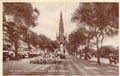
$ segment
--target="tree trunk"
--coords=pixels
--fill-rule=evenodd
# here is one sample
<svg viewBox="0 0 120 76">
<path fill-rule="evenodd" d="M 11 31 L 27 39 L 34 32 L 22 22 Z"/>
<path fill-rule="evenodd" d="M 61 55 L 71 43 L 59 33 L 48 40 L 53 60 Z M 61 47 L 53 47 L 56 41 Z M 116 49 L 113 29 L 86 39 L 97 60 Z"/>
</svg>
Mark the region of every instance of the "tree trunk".
<svg viewBox="0 0 120 76">
<path fill-rule="evenodd" d="M 102 37 L 101 42 L 101 46 L 102 48 L 104 37 L 104 35 L 102 31 L 100 32 L 102 33 L 101 35 Z"/>
<path fill-rule="evenodd" d="M 30 54 L 31 48 L 29 43 L 27 43 L 29 52 L 28 56 L 29 54 L 29 59 L 31 57 Z"/>
<path fill-rule="evenodd" d="M 87 60 L 88 60 L 87 57 L 87 53 L 85 49 L 85 55 L 84 59 Z"/>
<path fill-rule="evenodd" d="M 30 54 L 31 48 L 29 42 L 27 45 L 28 45 L 29 52 Z"/>
<path fill-rule="evenodd" d="M 18 60 L 19 59 L 18 54 L 18 42 L 14 42 L 15 48 L 15 59 Z"/>
<path fill-rule="evenodd" d="M 82 57 L 81 53 L 82 53 L 80 49 L 80 60 Z"/>
<path fill-rule="evenodd" d="M 85 58 L 83 59 L 88 60 L 88 54 L 89 48 L 90 38 L 88 34 L 88 40 L 86 49 L 84 50 L 85 52 Z"/>
<path fill-rule="evenodd" d="M 97 64 L 101 65 L 100 58 L 100 52 L 98 44 L 98 36 L 97 39 Z"/>
</svg>

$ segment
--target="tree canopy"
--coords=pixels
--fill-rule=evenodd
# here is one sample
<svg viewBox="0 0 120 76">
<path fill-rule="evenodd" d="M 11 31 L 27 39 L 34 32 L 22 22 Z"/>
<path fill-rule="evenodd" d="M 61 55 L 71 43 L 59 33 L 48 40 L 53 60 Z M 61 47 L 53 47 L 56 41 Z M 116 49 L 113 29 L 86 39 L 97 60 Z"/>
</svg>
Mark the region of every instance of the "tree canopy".
<svg viewBox="0 0 120 76">
<path fill-rule="evenodd" d="M 23 2 L 19 3 L 13 3 L 15 2 L 9 3 L 4 2 L 3 5 L 3 14 L 6 15 L 13 15 L 14 17 L 14 22 L 15 20 L 18 24 L 18 22 L 22 22 L 23 24 L 22 20 L 23 21 L 26 23 L 24 24 L 30 27 L 31 26 L 35 27 L 33 26 L 36 26 L 35 20 L 38 18 L 35 18 L 34 13 L 34 12 L 38 13 L 39 16 L 39 11 L 35 8 L 34 10 L 32 6 L 30 3 Z"/>
<path fill-rule="evenodd" d="M 75 50 L 77 50 L 80 44 L 83 45 L 87 43 L 85 42 L 87 38 L 83 32 L 81 28 L 75 30 L 69 35 L 68 39 L 69 41 L 68 48 L 69 46 L 69 51 L 73 51 L 73 49 L 75 53 Z"/>
<path fill-rule="evenodd" d="M 37 18 L 39 15 L 39 11 L 35 8 L 34 10 L 33 8 L 31 4 L 32 3 L 22 2 L 19 3 L 13 2 L 8 3 L 10 2 L 4 2 L 3 5 L 3 29 L 4 33 L 3 33 L 7 38 L 8 36 L 8 38 L 10 42 L 15 48 L 15 54 L 17 59 L 18 57 L 18 51 L 19 45 L 19 41 L 23 39 L 21 38 L 26 35 L 27 36 L 28 36 L 27 32 L 30 27 L 35 27 L 37 25 L 36 20 L 37 22 Z M 34 15 L 36 11 L 37 15 Z"/>
<path fill-rule="evenodd" d="M 88 31 L 89 32 L 88 35 L 88 39 L 89 37 L 89 33 L 92 35 L 90 36 L 94 36 L 91 38 L 96 38 L 96 42 L 97 50 L 98 50 L 99 50 L 99 46 L 101 42 L 101 46 L 102 48 L 103 41 L 105 37 L 110 36 L 114 36 L 118 34 L 118 17 L 119 19 L 118 15 L 119 17 L 118 12 L 119 14 L 118 10 L 119 12 L 118 8 L 119 9 L 118 5 L 119 7 L 118 3 L 101 3 L 93 2 L 89 3 L 90 2 L 86 3 L 80 3 L 79 6 L 74 13 L 72 17 L 72 21 L 76 23 L 80 26 L 89 28 Z M 98 51 L 98 64 L 99 62 L 100 52 Z M 87 40 L 89 41 L 89 39 Z"/>
</svg>

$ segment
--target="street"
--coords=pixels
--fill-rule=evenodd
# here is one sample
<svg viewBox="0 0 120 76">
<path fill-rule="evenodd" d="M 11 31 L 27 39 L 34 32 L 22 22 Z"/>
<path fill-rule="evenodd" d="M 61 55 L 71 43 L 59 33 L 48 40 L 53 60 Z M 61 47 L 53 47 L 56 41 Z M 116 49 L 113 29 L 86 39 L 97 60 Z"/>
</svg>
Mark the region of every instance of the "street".
<svg viewBox="0 0 120 76">
<path fill-rule="evenodd" d="M 96 75 L 94 76 L 99 75 L 116 75 L 118 76 L 119 71 L 117 70 L 120 69 L 116 66 L 114 66 L 107 64 L 97 65 L 96 62 L 92 61 L 84 61 L 86 60 L 76 58 L 71 56 L 67 56 L 67 57 L 62 64 L 35 64 L 29 63 L 30 59 L 29 58 L 27 59 L 22 59 L 18 61 L 14 61 L 14 60 L 3 62 L 3 72 L 4 76 L 7 75 L 13 75 L 11 76 L 16 75 Z"/>
</svg>

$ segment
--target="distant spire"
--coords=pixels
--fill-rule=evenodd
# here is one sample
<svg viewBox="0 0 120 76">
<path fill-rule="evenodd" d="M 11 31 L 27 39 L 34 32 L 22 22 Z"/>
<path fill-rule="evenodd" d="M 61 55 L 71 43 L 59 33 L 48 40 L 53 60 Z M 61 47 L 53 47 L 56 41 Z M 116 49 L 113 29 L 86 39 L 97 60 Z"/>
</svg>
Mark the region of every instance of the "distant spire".
<svg viewBox="0 0 120 76">
<path fill-rule="evenodd" d="M 64 27 L 62 14 L 62 10 L 60 10 L 60 15 L 59 28 L 59 34 L 64 34 Z"/>
<path fill-rule="evenodd" d="M 62 9 L 60 12 L 60 26 L 64 27 L 63 26 L 63 20 L 62 13 Z"/>
</svg>

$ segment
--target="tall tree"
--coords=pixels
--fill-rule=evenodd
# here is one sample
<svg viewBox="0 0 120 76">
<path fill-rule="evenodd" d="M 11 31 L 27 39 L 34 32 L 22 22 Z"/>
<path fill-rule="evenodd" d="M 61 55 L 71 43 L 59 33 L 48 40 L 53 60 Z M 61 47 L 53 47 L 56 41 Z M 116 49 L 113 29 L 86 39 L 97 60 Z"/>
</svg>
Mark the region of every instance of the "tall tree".
<svg viewBox="0 0 120 76">
<path fill-rule="evenodd" d="M 96 39 L 96 44 L 98 52 L 98 54 L 97 63 L 100 64 L 100 52 L 99 47 L 100 47 L 99 45 L 101 41 L 101 46 L 102 48 L 103 41 L 105 36 L 112 36 L 117 34 L 118 32 L 118 3 L 80 3 L 79 7 L 76 10 L 72 18 L 73 21 L 79 23 L 77 24 L 86 23 L 87 25 L 87 26 L 92 28 L 93 29 L 92 32 L 92 37 L 93 35 Z"/>
<path fill-rule="evenodd" d="M 9 22 L 2 25 L 7 27 L 6 33 L 7 32 L 8 35 L 7 35 L 10 40 L 11 44 L 13 44 L 15 48 L 15 52 L 17 58 L 18 57 L 18 53 L 16 52 L 18 52 L 19 44 L 18 42 L 20 38 L 21 32 L 20 33 L 19 28 L 15 27 L 17 25 L 13 22 Z M 13 27 L 14 27 L 14 28 L 13 29 Z"/>
<path fill-rule="evenodd" d="M 17 3 L 13 2 L 9 3 L 8 2 L 4 2 L 3 5 L 3 19 L 4 17 L 3 23 L 3 27 L 7 27 L 8 31 L 6 32 L 10 35 L 8 36 L 11 41 L 11 43 L 15 46 L 15 50 L 16 58 L 18 57 L 18 50 L 17 50 L 19 47 L 18 42 L 23 34 L 27 32 L 24 32 L 31 27 L 35 27 L 36 25 L 36 21 L 39 14 L 39 13 L 40 12 L 35 9 L 33 9 L 31 4 L 29 3 L 24 3 L 26 2 L 21 3 Z M 35 11 L 38 15 L 36 17 L 34 14 Z"/>
</svg>

